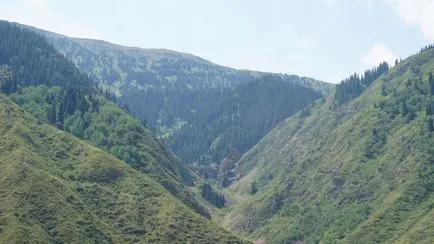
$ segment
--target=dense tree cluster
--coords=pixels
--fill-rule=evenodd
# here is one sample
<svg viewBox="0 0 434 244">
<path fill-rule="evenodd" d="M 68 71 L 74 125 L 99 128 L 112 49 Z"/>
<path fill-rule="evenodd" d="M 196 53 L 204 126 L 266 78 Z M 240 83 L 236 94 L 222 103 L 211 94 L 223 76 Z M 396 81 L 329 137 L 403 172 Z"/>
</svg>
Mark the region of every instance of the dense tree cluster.
<svg viewBox="0 0 434 244">
<path fill-rule="evenodd" d="M 420 115 L 417 111 L 425 111 L 428 132 L 434 132 L 434 126 L 433 120 L 434 110 L 434 81 L 432 73 L 428 73 L 428 80 L 421 77 L 417 78 L 419 74 L 417 69 L 415 72 L 412 77 L 403 83 L 405 89 L 399 92 L 396 88 L 392 89 L 388 88 L 386 84 L 382 84 L 382 95 L 391 95 L 391 98 L 389 102 L 382 102 L 378 104 L 378 108 L 385 111 L 391 119 L 393 119 L 398 116 L 402 117 L 407 124 L 414 120 Z"/>
<path fill-rule="evenodd" d="M 48 45 L 45 39 L 29 30 L 23 29 L 14 24 L 2 21 L 0 23 L 0 65 L 7 65 L 11 71 L 12 77 L 8 81 L 1 85 L 1 90 L 8 95 L 18 91 L 20 87 L 43 85 L 54 86 L 59 86 L 62 90 L 56 97 L 52 96 L 46 98 L 46 102 L 51 105 L 51 110 L 48 118 L 50 122 L 58 123 L 59 127 L 62 127 L 64 118 L 72 114 L 77 110 L 82 112 L 86 112 L 93 100 L 87 100 L 88 95 L 96 92 L 94 83 L 88 76 L 79 71 L 72 62 L 56 51 L 52 45 Z"/>
<path fill-rule="evenodd" d="M 356 73 L 352 75 L 348 78 L 343 80 L 341 83 L 336 86 L 335 96 L 338 106 L 352 99 L 357 97 L 371 84 L 379 77 L 383 74 L 389 70 L 389 66 L 385 61 L 378 66 L 370 70 L 365 71 L 363 75 L 360 75 Z"/>
<path fill-rule="evenodd" d="M 188 162 L 200 162 L 199 166 L 212 162 L 218 163 L 235 148 L 242 153 L 250 148 L 275 126 L 284 119 L 295 113 L 307 105 L 320 98 L 321 94 L 296 83 L 273 76 L 267 76 L 243 85 L 238 85 L 235 89 L 229 88 L 201 89 L 197 90 L 193 89 L 149 89 L 145 91 L 138 91 L 122 98 L 123 103 L 130 104 L 131 110 L 136 112 L 136 118 L 146 118 L 148 126 L 155 129 L 159 135 L 171 134 L 165 140 L 181 158 Z M 176 128 L 168 133 L 168 127 Z"/>
<path fill-rule="evenodd" d="M 225 199 L 224 195 L 220 192 L 213 189 L 213 187 L 208 183 L 204 183 L 206 184 L 202 185 L 202 190 L 201 194 L 203 198 L 215 206 L 219 208 L 223 208 L 225 205 Z"/>
</svg>

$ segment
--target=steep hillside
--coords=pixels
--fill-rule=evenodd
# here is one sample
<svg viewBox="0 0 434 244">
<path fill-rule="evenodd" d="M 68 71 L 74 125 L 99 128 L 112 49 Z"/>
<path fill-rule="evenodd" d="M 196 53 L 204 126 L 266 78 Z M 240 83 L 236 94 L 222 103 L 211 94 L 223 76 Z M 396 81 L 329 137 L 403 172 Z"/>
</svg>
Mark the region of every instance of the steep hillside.
<svg viewBox="0 0 434 244">
<path fill-rule="evenodd" d="M 434 243 L 434 128 L 433 124 L 434 104 L 434 82 L 430 72 L 434 72 L 434 50 L 430 49 L 409 58 L 381 76 L 366 89 L 360 96 L 341 105 L 331 95 L 283 122 L 268 134 L 239 161 L 237 171 L 239 180 L 229 188 L 239 203 L 222 214 L 222 224 L 228 228 L 253 239 L 261 239 L 274 243 Z"/>
<path fill-rule="evenodd" d="M 5 96 L 0 94 L 0 243 L 242 243 L 238 239 L 208 220 L 192 211 L 153 180 L 107 153 L 95 148 L 65 132 L 56 129 L 36 119 L 25 112 Z"/>
<path fill-rule="evenodd" d="M 166 50 L 145 49 L 124 47 L 102 41 L 71 38 L 29 27 L 46 35 L 48 40 L 61 52 L 73 61 L 78 67 L 100 83 L 102 87 L 114 92 L 122 103 L 126 104 L 133 114 L 156 132 L 184 161 L 192 163 L 205 177 L 216 178 L 219 173 L 222 181 L 227 170 L 221 170 L 220 164 L 232 156 L 234 151 L 243 153 L 260 140 L 274 126 L 332 89 L 332 85 L 308 78 L 291 75 L 275 74 L 244 70 L 238 70 L 217 65 L 193 55 Z M 190 138 L 194 133 L 194 141 Z"/>
<path fill-rule="evenodd" d="M 199 202 L 195 199 L 193 194 L 186 186 L 190 186 L 196 178 L 184 164 L 176 157 L 145 128 L 135 119 L 124 110 L 114 103 L 113 95 L 98 88 L 88 76 L 84 74 L 70 61 L 48 44 L 43 37 L 33 32 L 5 22 L 0 22 L 0 69 L 4 74 L 0 81 L 0 89 L 26 110 L 38 118 L 59 128 L 67 131 L 114 155 L 142 172 L 146 173 L 161 184 L 169 191 L 199 213 L 209 217 L 208 213 Z"/>
</svg>

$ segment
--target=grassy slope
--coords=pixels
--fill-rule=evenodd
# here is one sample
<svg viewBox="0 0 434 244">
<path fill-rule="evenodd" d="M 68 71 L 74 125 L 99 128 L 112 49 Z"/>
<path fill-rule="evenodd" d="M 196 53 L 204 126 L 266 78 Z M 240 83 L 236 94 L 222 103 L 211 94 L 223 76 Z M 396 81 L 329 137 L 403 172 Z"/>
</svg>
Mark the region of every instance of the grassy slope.
<svg viewBox="0 0 434 244">
<path fill-rule="evenodd" d="M 434 213 L 433 174 L 434 136 L 427 132 L 425 109 L 428 98 L 427 75 L 434 70 L 434 49 L 409 58 L 381 77 L 364 93 L 357 99 L 335 109 L 332 97 L 312 108 L 311 115 L 306 117 L 299 114 L 288 119 L 277 127 L 245 155 L 239 163 L 240 180 L 230 188 L 240 204 L 225 211 L 221 220 L 224 226 L 253 239 L 265 239 L 271 242 L 284 242 L 289 243 L 299 240 L 309 243 L 321 242 L 326 243 L 379 243 L 432 243 L 434 239 Z M 417 117 L 412 121 L 398 113 L 403 99 L 416 113 Z M 259 190 L 254 196 L 249 194 L 251 182 L 258 182 Z M 419 92 L 405 84 L 410 80 L 413 85 L 417 79 Z M 388 92 L 386 96 L 380 95 L 383 85 Z"/>
<path fill-rule="evenodd" d="M 162 187 L 146 176 L 110 155 L 68 134 L 43 123 L 27 114 L 7 98 L 0 94 L 0 200 L 0 243 L 21 242 L 35 243 L 39 242 L 96 243 L 121 243 L 135 241 L 141 242 L 180 243 L 205 243 L 240 242 L 237 238 L 195 213 L 171 195 Z"/>
</svg>

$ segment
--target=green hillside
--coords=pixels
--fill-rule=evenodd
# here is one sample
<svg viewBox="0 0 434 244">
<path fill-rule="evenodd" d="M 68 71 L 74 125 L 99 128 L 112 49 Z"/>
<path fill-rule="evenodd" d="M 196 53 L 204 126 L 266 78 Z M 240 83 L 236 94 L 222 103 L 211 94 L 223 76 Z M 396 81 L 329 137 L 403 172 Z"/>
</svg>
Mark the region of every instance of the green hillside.
<svg viewBox="0 0 434 244">
<path fill-rule="evenodd" d="M 7 22 L 0 22 L 0 70 L 3 74 L 0 78 L 0 89 L 24 109 L 43 121 L 54 125 L 60 129 L 65 130 L 97 147 L 109 152 L 138 170 L 148 175 L 162 185 L 170 192 L 200 214 L 210 217 L 208 211 L 196 200 L 194 195 L 188 188 L 198 178 L 158 140 L 137 120 L 129 114 L 127 110 L 119 107 L 111 93 L 98 87 L 91 78 L 84 74 L 70 61 L 57 51 L 40 35 Z"/>
<path fill-rule="evenodd" d="M 434 71 L 434 49 L 429 49 L 402 62 L 378 78 L 358 97 L 341 105 L 332 95 L 284 121 L 268 134 L 237 163 L 237 173 L 240 179 L 228 189 L 239 203 L 222 212 L 221 222 L 225 227 L 254 240 L 259 239 L 274 243 L 434 243 L 434 136 L 433 132 L 434 82 L 430 73 Z"/>
<path fill-rule="evenodd" d="M 241 241 L 205 218 L 195 213 L 171 195 L 162 187 L 153 180 L 107 153 L 91 146 L 67 133 L 41 122 L 28 114 L 3 95 L 0 96 L 0 200 L 0 243 L 240 243 Z"/>
</svg>

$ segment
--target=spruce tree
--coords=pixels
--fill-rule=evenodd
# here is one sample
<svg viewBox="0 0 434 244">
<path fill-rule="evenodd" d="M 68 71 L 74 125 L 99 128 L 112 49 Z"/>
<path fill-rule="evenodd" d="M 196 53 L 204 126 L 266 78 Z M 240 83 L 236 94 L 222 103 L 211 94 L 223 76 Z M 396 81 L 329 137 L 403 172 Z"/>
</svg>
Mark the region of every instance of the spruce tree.
<svg viewBox="0 0 434 244">
<path fill-rule="evenodd" d="M 431 71 L 429 74 L 429 79 L 430 95 L 433 96 L 434 96 L 434 82 L 433 77 Z"/>
</svg>

